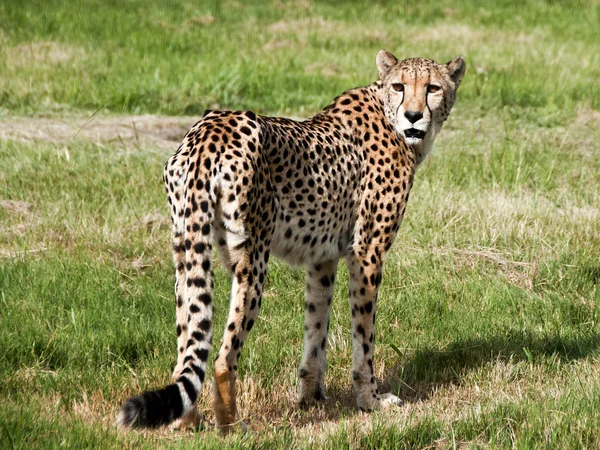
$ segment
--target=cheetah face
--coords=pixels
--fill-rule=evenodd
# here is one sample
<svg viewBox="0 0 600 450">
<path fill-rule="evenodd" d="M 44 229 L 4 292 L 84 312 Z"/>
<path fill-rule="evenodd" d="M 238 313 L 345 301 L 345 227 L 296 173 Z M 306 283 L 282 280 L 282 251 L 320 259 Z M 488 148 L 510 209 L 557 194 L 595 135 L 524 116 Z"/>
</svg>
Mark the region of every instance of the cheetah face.
<svg viewBox="0 0 600 450">
<path fill-rule="evenodd" d="M 385 114 L 398 133 L 404 137 L 405 142 L 415 150 L 418 156 L 419 163 L 429 151 L 437 134 L 448 117 L 455 100 L 456 92 L 467 67 L 462 57 L 457 57 L 445 65 L 438 64 L 431 60 L 420 58 L 412 58 L 399 61 L 390 53 L 382 50 L 377 53 L 376 61 L 382 85 L 382 93 L 384 104 Z"/>
</svg>

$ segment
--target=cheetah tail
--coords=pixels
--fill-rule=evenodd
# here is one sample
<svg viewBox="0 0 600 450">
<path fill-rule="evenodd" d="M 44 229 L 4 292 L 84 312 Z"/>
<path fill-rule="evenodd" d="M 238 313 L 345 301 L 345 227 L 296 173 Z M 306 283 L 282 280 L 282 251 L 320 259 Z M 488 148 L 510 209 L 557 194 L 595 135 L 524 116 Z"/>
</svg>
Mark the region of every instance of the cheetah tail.
<svg viewBox="0 0 600 450">
<path fill-rule="evenodd" d="M 183 415 L 183 404 L 178 384 L 174 383 L 161 390 L 144 392 L 143 394 L 129 398 L 121 407 L 117 416 L 117 428 L 129 427 L 136 428 L 155 428 L 170 423 Z"/>
</svg>

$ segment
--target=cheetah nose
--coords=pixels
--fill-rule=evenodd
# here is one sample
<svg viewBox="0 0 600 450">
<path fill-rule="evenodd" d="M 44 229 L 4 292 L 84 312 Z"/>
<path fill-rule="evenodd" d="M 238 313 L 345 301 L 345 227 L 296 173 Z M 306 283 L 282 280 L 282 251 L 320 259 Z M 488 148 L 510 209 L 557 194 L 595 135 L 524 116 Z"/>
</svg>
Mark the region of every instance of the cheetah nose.
<svg viewBox="0 0 600 450">
<path fill-rule="evenodd" d="M 404 115 L 413 124 L 422 118 L 423 116 L 422 112 L 416 111 L 406 111 Z"/>
</svg>

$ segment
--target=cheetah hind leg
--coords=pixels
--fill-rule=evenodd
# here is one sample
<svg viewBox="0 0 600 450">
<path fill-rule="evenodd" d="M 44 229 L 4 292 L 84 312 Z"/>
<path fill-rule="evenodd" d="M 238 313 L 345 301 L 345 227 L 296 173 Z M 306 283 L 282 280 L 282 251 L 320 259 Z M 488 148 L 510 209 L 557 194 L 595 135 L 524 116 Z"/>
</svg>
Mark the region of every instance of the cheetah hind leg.
<svg viewBox="0 0 600 450">
<path fill-rule="evenodd" d="M 268 251 L 266 246 L 271 234 L 271 228 L 263 237 L 264 241 L 259 237 L 250 237 L 243 245 L 243 250 L 234 256 L 235 264 L 235 270 L 232 277 L 231 300 L 229 313 L 221 347 L 214 364 L 215 376 L 213 382 L 214 406 L 217 427 L 223 435 L 233 431 L 247 431 L 248 427 L 239 418 L 236 403 L 236 382 L 238 366 L 238 359 L 246 338 L 257 318 L 260 309 L 263 286 L 267 271 Z"/>
</svg>

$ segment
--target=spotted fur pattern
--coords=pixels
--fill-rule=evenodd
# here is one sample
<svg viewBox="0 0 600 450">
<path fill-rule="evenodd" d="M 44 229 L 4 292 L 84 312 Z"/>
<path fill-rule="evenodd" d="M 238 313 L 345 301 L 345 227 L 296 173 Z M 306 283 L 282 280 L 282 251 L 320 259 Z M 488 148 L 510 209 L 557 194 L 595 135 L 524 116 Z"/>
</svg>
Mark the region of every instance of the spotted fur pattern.
<svg viewBox="0 0 600 450">
<path fill-rule="evenodd" d="M 350 90 L 338 97 L 319 114 L 304 122 L 259 116 L 251 112 L 210 111 L 188 132 L 179 148 L 166 165 L 164 177 L 172 218 L 173 250 L 176 272 L 175 294 L 176 298 L 178 359 L 173 375 L 174 383 L 163 389 L 128 399 L 119 412 L 118 423 L 123 426 L 152 427 L 195 416 L 195 403 L 205 378 L 213 334 L 213 245 L 217 246 L 223 261 L 232 276 L 230 307 L 222 343 L 214 364 L 214 403 L 217 425 L 226 431 L 238 423 L 235 388 L 238 359 L 248 333 L 257 321 L 270 254 L 307 267 L 304 350 L 299 373 L 299 402 L 304 404 L 325 399 L 324 385 L 329 317 L 338 260 L 344 257 L 350 274 L 349 293 L 353 340 L 353 384 L 358 407 L 369 410 L 402 403 L 393 394 L 379 394 L 373 370 L 377 293 L 382 277 L 383 264 L 403 218 L 416 167 L 423 160 L 452 107 L 466 65 L 460 56 L 444 66 L 419 57 L 399 62 L 394 56 L 381 50 L 376 57 L 380 80 L 369 86 Z"/>
</svg>

